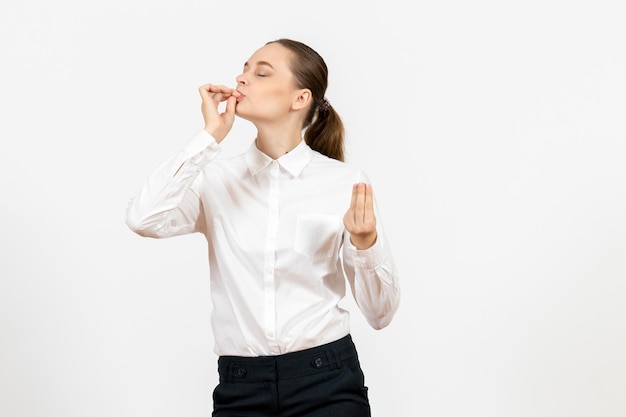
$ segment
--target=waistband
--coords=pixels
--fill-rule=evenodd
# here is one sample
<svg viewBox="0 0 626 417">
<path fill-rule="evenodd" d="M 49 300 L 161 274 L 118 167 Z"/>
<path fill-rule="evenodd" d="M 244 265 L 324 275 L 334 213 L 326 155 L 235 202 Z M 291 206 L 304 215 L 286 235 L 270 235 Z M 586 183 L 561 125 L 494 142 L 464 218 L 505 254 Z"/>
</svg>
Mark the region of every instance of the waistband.
<svg viewBox="0 0 626 417">
<path fill-rule="evenodd" d="M 303 350 L 274 356 L 247 357 L 231 356 L 219 356 L 218 361 L 219 383 L 231 382 L 266 382 L 301 377 L 340 368 L 344 365 L 358 360 L 358 355 L 350 334 L 334 342 Z"/>
</svg>

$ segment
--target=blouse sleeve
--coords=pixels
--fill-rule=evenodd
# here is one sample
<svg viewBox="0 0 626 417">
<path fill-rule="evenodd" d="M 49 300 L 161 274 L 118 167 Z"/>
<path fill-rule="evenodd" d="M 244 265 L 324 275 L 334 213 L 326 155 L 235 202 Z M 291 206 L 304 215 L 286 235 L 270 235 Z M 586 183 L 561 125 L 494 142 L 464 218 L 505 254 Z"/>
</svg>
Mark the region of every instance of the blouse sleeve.
<svg viewBox="0 0 626 417">
<path fill-rule="evenodd" d="M 205 223 L 198 191 L 197 181 L 198 175 L 205 166 L 220 153 L 221 149 L 218 144 L 210 134 L 203 129 L 197 133 L 187 146 L 164 162 L 151 173 L 137 195 L 129 201 L 126 212 L 126 223 L 132 231 L 142 236 L 156 238 L 162 238 L 205 231 Z"/>
<path fill-rule="evenodd" d="M 375 210 L 377 229 L 377 239 L 373 246 L 364 250 L 359 250 L 351 243 L 349 232 L 345 231 L 343 247 L 343 266 L 351 288 L 352 293 L 356 303 L 370 325 L 375 329 L 381 329 L 389 325 L 399 307 L 400 299 L 400 291 L 398 275 L 391 250 L 389 246 L 378 210 L 375 202 Z"/>
</svg>

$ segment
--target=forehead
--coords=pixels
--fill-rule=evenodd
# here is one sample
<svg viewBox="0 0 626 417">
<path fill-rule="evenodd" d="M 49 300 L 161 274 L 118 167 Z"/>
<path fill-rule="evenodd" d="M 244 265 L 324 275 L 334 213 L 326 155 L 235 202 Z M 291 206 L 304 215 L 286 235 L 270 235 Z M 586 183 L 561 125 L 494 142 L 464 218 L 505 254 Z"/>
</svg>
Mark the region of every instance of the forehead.
<svg viewBox="0 0 626 417">
<path fill-rule="evenodd" d="M 291 51 L 285 47 L 277 43 L 270 43 L 270 44 L 263 46 L 253 53 L 246 63 L 249 65 L 253 65 L 259 62 L 266 62 L 270 64 L 275 68 L 285 67 L 289 67 L 290 59 L 292 55 Z"/>
</svg>

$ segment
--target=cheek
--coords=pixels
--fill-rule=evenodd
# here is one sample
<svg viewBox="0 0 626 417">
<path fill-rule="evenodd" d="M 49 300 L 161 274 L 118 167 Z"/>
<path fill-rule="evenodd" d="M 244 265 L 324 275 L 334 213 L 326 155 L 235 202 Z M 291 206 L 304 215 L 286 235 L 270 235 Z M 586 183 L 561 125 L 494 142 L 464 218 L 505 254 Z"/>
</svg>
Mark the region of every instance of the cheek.
<svg viewBox="0 0 626 417">
<path fill-rule="evenodd" d="M 291 92 L 282 85 L 277 85 L 273 86 L 268 86 L 264 92 L 264 96 L 269 99 L 279 101 L 289 101 L 290 99 Z"/>
<path fill-rule="evenodd" d="M 285 111 L 290 107 L 291 103 L 291 92 L 283 86 L 275 86 L 273 87 L 269 87 L 264 90 L 260 97 L 260 102 L 262 102 L 266 109 L 273 111 Z"/>
</svg>

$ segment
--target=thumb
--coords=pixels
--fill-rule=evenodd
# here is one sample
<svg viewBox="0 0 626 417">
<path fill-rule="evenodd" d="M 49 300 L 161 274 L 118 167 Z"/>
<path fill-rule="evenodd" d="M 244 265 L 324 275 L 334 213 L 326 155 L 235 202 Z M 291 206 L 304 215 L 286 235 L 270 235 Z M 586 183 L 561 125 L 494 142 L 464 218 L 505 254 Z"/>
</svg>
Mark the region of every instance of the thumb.
<svg viewBox="0 0 626 417">
<path fill-rule="evenodd" d="M 237 102 L 237 97 L 236 97 L 232 95 L 227 99 L 225 111 L 225 114 L 234 119 Z"/>
</svg>

